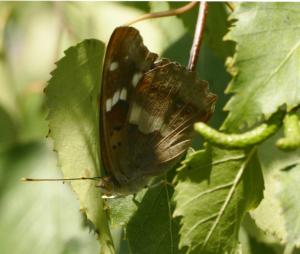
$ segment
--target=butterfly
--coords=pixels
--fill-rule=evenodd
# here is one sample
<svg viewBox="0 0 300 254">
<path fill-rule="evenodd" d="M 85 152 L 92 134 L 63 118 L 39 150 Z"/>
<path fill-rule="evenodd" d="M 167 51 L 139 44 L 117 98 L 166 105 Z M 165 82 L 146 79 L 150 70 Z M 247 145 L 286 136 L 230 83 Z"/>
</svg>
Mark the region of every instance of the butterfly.
<svg viewBox="0 0 300 254">
<path fill-rule="evenodd" d="M 143 43 L 143 40 L 138 30 L 132 27 L 119 27 L 114 30 L 108 43 L 103 68 L 101 93 L 100 98 L 100 139 L 102 163 L 107 176 L 103 177 L 97 185 L 106 197 L 122 196 L 138 192 L 148 183 L 150 179 L 166 172 L 178 163 L 189 147 L 194 134 L 193 123 L 200 121 L 207 122 L 214 111 L 216 96 L 208 90 L 208 83 L 197 78 L 196 73 L 188 70 L 183 66 L 168 59 L 158 59 L 158 55 L 149 51 Z"/>
</svg>

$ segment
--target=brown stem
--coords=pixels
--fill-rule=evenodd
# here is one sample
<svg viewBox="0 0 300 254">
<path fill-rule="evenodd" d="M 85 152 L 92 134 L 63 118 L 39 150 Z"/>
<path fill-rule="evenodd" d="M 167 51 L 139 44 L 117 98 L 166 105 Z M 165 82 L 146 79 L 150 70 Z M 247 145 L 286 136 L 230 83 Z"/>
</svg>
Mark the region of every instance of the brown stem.
<svg viewBox="0 0 300 254">
<path fill-rule="evenodd" d="M 198 57 L 201 45 L 203 38 L 204 29 L 205 25 L 208 8 L 207 2 L 203 1 L 200 4 L 196 27 L 195 30 L 193 43 L 191 48 L 189 62 L 187 66 L 187 70 L 194 71 L 196 67 L 198 59 Z"/>
<path fill-rule="evenodd" d="M 140 21 L 148 19 L 158 18 L 162 17 L 173 16 L 185 13 L 186 12 L 193 8 L 198 2 L 191 2 L 181 7 L 180 8 L 166 11 L 151 13 L 146 14 L 141 16 L 126 23 L 122 26 L 129 26 Z"/>
<path fill-rule="evenodd" d="M 235 8 L 235 6 L 230 2 L 225 2 L 226 5 L 230 10 L 231 11 L 233 12 Z"/>
</svg>

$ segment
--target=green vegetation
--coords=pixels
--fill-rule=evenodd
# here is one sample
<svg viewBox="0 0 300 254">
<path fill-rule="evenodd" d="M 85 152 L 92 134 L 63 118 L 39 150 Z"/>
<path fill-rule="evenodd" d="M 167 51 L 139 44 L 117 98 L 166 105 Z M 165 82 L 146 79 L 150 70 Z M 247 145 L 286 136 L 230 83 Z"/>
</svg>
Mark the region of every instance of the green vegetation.
<svg viewBox="0 0 300 254">
<path fill-rule="evenodd" d="M 275 253 L 294 254 L 300 252 L 300 214 L 299 199 L 300 163 L 299 142 L 300 68 L 299 55 L 300 3 L 235 3 L 233 12 L 223 3 L 210 3 L 197 71 L 201 79 L 208 80 L 211 90 L 218 95 L 215 113 L 209 123 L 210 128 L 202 124 L 194 125 L 198 135 L 186 158 L 163 178 L 170 183 L 143 190 L 135 196 L 103 201 L 94 181 L 78 181 L 66 184 L 58 183 L 20 183 L 22 177 L 50 178 L 82 176 L 86 177 L 100 174 L 98 119 L 98 97 L 105 46 L 113 29 L 131 19 L 148 12 L 159 11 L 182 6 L 178 3 L 156 2 L 44 2 L 19 3 L 3 2 L 0 6 L 0 227 L 0 254 L 46 253 L 77 254 L 91 253 L 150 254 L 201 253 L 205 254 L 242 253 L 248 254 Z M 179 16 L 144 21 L 135 25 L 140 31 L 148 48 L 152 51 L 185 65 L 188 61 L 197 15 L 196 8 Z"/>
</svg>

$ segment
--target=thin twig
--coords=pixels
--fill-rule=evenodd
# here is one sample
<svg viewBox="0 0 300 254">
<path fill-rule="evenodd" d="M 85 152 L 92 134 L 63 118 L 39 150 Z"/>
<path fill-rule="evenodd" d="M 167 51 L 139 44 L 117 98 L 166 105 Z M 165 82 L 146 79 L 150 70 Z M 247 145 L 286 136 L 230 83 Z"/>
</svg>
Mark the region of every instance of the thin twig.
<svg viewBox="0 0 300 254">
<path fill-rule="evenodd" d="M 193 43 L 191 48 L 189 62 L 187 66 L 187 70 L 194 71 L 196 67 L 199 53 L 203 37 L 203 35 L 206 19 L 208 7 L 207 3 L 204 1 L 200 3 L 198 16 L 195 31 Z"/>
<path fill-rule="evenodd" d="M 124 24 L 123 26 L 129 26 L 133 24 L 143 20 L 157 18 L 171 16 L 179 15 L 184 13 L 188 11 L 194 7 L 198 2 L 191 2 L 181 7 L 180 8 L 166 11 L 152 13 L 148 13 L 132 20 Z"/>
<path fill-rule="evenodd" d="M 233 12 L 235 8 L 236 7 L 232 4 L 234 3 L 229 2 L 225 2 L 226 6 Z"/>
</svg>

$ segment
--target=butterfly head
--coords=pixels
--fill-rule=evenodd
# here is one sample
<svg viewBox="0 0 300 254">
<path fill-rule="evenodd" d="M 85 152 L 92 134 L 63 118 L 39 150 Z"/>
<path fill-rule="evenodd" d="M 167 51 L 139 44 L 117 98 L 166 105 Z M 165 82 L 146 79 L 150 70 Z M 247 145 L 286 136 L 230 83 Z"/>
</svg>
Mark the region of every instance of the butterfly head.
<svg viewBox="0 0 300 254">
<path fill-rule="evenodd" d="M 103 197 L 106 198 L 113 198 L 115 197 L 116 187 L 114 183 L 111 179 L 110 177 L 104 177 L 102 178 L 101 178 L 97 185 L 100 189 L 103 194 Z"/>
<path fill-rule="evenodd" d="M 103 194 L 102 197 L 107 199 L 114 198 L 123 197 L 130 194 L 136 193 L 146 186 L 149 179 L 148 177 L 139 177 L 125 184 L 119 184 L 115 181 L 114 181 L 112 177 L 108 176 L 104 177 L 102 177 L 98 183 L 97 186 Z"/>
</svg>

